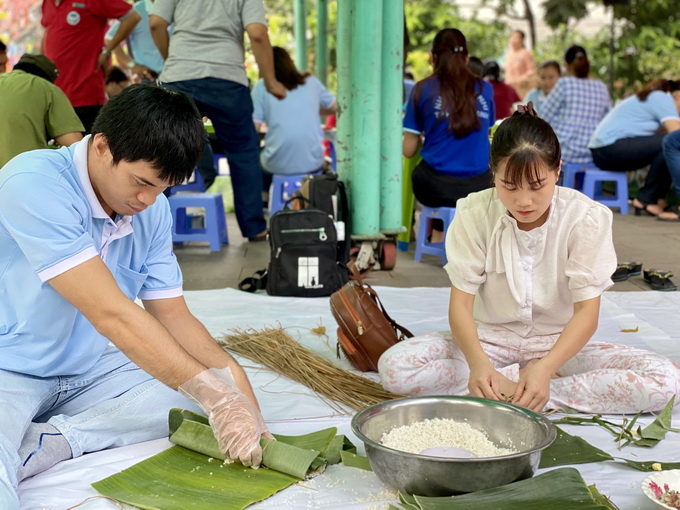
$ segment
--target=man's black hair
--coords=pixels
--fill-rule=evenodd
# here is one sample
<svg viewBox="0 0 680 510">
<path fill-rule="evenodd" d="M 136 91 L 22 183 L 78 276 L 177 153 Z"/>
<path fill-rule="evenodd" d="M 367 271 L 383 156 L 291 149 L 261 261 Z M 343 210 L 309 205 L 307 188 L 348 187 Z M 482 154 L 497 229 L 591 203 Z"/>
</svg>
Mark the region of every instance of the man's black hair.
<svg viewBox="0 0 680 510">
<path fill-rule="evenodd" d="M 100 132 L 105 138 L 112 155 L 114 165 L 123 160 L 130 162 L 146 161 L 152 164 L 158 171 L 158 177 L 172 185 L 180 184 L 192 174 L 203 152 L 205 136 L 204 128 L 201 117 L 192 99 L 187 94 L 153 85 L 141 84 L 128 87 L 112 98 L 103 106 L 94 123 L 92 130 L 92 136 Z"/>
<path fill-rule="evenodd" d="M 7 48 L 5 44 L 0 39 L 0 52 L 6 52 Z"/>
</svg>

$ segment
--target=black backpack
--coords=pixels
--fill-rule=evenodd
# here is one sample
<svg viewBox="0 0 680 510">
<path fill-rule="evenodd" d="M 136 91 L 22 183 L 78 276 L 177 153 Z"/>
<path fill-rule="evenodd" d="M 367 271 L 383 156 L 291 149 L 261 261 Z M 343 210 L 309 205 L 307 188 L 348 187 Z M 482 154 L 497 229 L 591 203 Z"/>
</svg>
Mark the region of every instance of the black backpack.
<svg viewBox="0 0 680 510">
<path fill-rule="evenodd" d="M 284 296 L 309 297 L 328 296 L 342 287 L 348 280 L 347 269 L 339 259 L 339 248 L 334 220 L 327 212 L 312 208 L 292 210 L 287 207 L 271 216 L 269 237 L 271 250 L 271 255 L 266 282 L 266 290 L 269 295 Z"/>
<path fill-rule="evenodd" d="M 351 230 L 351 216 L 344 183 L 340 181 L 335 173 L 328 172 L 319 175 L 313 174 L 305 179 L 300 190 L 296 192 L 295 197 L 302 197 L 300 203 L 301 207 L 318 209 L 328 214 L 337 222 L 342 222 L 343 234 L 338 242 L 338 261 L 344 268 L 347 264 L 350 257 L 351 240 L 350 236 Z"/>
</svg>

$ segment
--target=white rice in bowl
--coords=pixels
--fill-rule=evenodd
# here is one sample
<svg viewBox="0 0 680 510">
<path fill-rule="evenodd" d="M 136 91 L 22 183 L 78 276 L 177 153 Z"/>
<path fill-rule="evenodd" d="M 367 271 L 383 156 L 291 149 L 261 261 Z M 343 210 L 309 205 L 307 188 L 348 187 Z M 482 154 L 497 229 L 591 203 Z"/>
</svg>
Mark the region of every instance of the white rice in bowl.
<svg viewBox="0 0 680 510">
<path fill-rule="evenodd" d="M 395 427 L 382 436 L 381 442 L 384 446 L 405 452 L 418 454 L 429 448 L 444 447 L 454 447 L 470 451 L 478 457 L 491 457 L 507 455 L 518 452 L 511 448 L 501 448 L 492 443 L 484 432 L 471 426 L 470 424 L 449 419 L 433 418 L 403 426 Z"/>
</svg>

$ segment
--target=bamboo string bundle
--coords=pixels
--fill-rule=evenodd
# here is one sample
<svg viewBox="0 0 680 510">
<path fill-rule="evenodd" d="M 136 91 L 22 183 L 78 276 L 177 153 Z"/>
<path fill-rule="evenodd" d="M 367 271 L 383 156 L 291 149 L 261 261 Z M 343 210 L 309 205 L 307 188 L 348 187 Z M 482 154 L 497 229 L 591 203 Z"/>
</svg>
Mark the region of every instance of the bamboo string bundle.
<svg viewBox="0 0 680 510">
<path fill-rule="evenodd" d="M 266 366 L 289 378 L 307 386 L 320 396 L 327 404 L 339 412 L 345 414 L 351 414 L 335 403 L 339 403 L 353 410 L 359 410 L 373 404 L 399 397 L 387 391 L 379 384 L 367 378 L 354 374 L 339 367 L 304 347 L 281 328 L 267 328 L 263 330 L 232 330 L 234 334 L 228 334 L 217 341 L 224 349 Z"/>
</svg>

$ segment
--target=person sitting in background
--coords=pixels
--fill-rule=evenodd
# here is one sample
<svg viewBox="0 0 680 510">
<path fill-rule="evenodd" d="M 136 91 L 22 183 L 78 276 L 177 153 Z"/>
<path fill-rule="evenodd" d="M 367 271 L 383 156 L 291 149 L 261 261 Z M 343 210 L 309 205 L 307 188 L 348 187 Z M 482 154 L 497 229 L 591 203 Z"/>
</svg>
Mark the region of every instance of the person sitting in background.
<svg viewBox="0 0 680 510">
<path fill-rule="evenodd" d="M 337 109 L 335 96 L 325 88 L 321 82 L 313 76 L 299 72 L 286 50 L 280 47 L 273 47 L 274 59 L 274 69 L 276 80 L 283 84 L 288 92 L 284 99 L 279 99 L 267 91 L 263 80 L 259 80 L 253 88 L 252 95 L 254 108 L 253 120 L 258 130 L 266 123 L 265 145 L 260 155 L 260 161 L 263 169 L 272 174 L 293 174 L 310 173 L 320 170 L 323 165 L 323 132 L 321 126 L 320 114 L 334 114 Z"/>
<path fill-rule="evenodd" d="M 120 67 L 115 66 L 111 66 L 106 73 L 105 86 L 106 95 L 109 99 L 120 93 L 120 92 L 132 84 L 130 78 Z"/>
<path fill-rule="evenodd" d="M 524 99 L 524 103 L 532 102 L 536 110 L 540 116 L 541 107 L 547 96 L 554 87 L 561 75 L 561 69 L 559 63 L 554 60 L 549 60 L 541 64 L 538 74 L 539 78 L 539 86 L 529 91 Z"/>
<path fill-rule="evenodd" d="M 663 79 L 655 79 L 647 84 L 636 94 L 624 100 L 608 113 L 596 129 L 589 144 L 595 164 L 604 170 L 621 171 L 632 171 L 651 165 L 644 185 L 639 191 L 633 203 L 636 216 L 643 212 L 658 217 L 667 206 L 666 197 L 671 185 L 671 178 L 663 150 L 663 143 L 667 133 L 659 133 L 661 127 L 669 134 L 680 129 L 680 82 Z M 673 212 L 667 219 L 680 220 L 679 216 Z"/>
<path fill-rule="evenodd" d="M 421 152 L 422 160 L 413 171 L 412 178 L 414 195 L 421 204 L 430 207 L 455 207 L 458 200 L 473 192 L 488 188 L 491 184 L 491 175 L 489 171 L 489 129 L 495 122 L 495 112 L 492 86 L 468 69 L 468 53 L 466 39 L 462 32 L 453 28 L 447 28 L 438 32 L 433 40 L 431 52 L 434 69 L 431 75 L 417 83 L 407 105 L 403 126 L 403 153 L 405 157 L 415 156 L 424 135 L 423 146 Z M 443 229 L 441 225 L 433 225 L 432 242 L 439 242 L 443 237 Z"/>
<path fill-rule="evenodd" d="M 6 73 L 7 71 L 7 65 L 8 61 L 7 48 L 5 44 L 1 41 L 0 42 L 0 74 Z"/>
<path fill-rule="evenodd" d="M 499 64 L 494 61 L 490 61 L 485 65 L 484 76 L 489 82 L 493 88 L 493 94 L 496 111 L 496 118 L 499 120 L 509 117 L 513 111 L 513 104 L 520 102 L 521 99 L 513 87 L 503 82 L 500 76 L 501 72 Z"/>
<path fill-rule="evenodd" d="M 404 104 L 407 102 L 410 96 L 415 85 L 415 79 L 413 74 L 409 71 L 405 71 L 403 80 L 404 92 Z"/>
<path fill-rule="evenodd" d="M 481 78 L 483 78 L 485 73 L 485 66 L 482 60 L 478 57 L 474 56 L 470 56 L 467 64 L 469 69 L 476 75 Z"/>
<path fill-rule="evenodd" d="M 612 105 L 610 94 L 605 84 L 597 79 L 589 78 L 590 65 L 585 48 L 574 44 L 565 52 L 565 63 L 568 76 L 559 78 L 555 86 L 546 99 L 541 108 L 540 114 L 551 126 L 557 135 L 561 145 L 563 159 L 565 163 L 588 163 L 593 160 L 588 145 L 595 130 Z"/>
<path fill-rule="evenodd" d="M 53 62 L 43 55 L 24 54 L 11 72 L 0 75 L 0 133 L 0 169 L 16 155 L 30 150 L 47 148 L 49 140 L 54 139 L 58 145 L 67 146 L 81 139 L 84 127 L 63 91 L 53 84 L 58 74 L 57 68 Z"/>
</svg>

